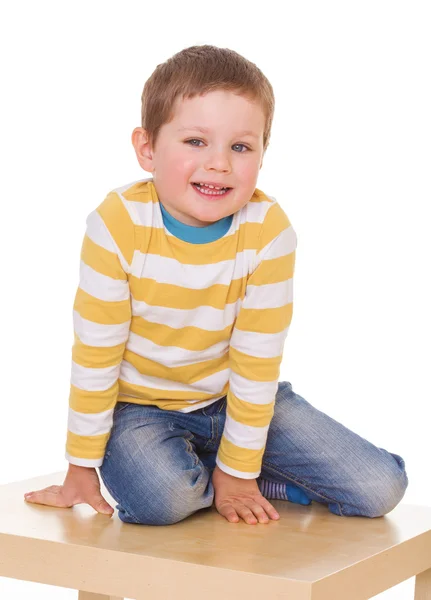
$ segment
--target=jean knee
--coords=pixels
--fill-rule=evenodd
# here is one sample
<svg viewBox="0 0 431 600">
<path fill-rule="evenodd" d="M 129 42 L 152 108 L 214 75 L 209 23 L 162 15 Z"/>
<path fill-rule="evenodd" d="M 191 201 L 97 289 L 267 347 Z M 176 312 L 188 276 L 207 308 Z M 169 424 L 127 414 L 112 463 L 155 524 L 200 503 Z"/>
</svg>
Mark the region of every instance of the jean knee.
<svg viewBox="0 0 431 600">
<path fill-rule="evenodd" d="M 405 468 L 405 463 L 401 456 L 381 449 L 387 456 L 392 458 L 385 463 L 386 467 L 378 471 L 373 481 L 367 489 L 366 494 L 362 496 L 363 515 L 370 517 L 379 517 L 389 513 L 398 505 L 404 496 L 409 483 L 407 474 Z"/>
<path fill-rule="evenodd" d="M 171 525 L 179 522 L 185 519 L 200 510 L 211 506 L 213 501 L 210 497 L 206 502 L 202 502 L 201 496 L 197 497 L 196 493 L 191 492 L 180 497 L 170 497 L 170 502 L 165 502 L 161 501 L 144 505 L 140 504 L 131 506 L 128 511 L 119 506 L 119 518 L 125 522 L 129 522 L 147 525 Z"/>
<path fill-rule="evenodd" d="M 123 498 L 119 498 L 118 515 L 123 522 L 148 525 L 172 525 L 185 519 L 199 510 L 212 506 L 214 495 L 212 483 L 208 481 L 209 473 L 193 480 L 189 473 L 184 477 L 180 478 L 173 484 L 165 483 L 163 495 L 158 491 L 149 492 L 148 486 L 143 494 L 129 495 L 125 493 Z"/>
</svg>

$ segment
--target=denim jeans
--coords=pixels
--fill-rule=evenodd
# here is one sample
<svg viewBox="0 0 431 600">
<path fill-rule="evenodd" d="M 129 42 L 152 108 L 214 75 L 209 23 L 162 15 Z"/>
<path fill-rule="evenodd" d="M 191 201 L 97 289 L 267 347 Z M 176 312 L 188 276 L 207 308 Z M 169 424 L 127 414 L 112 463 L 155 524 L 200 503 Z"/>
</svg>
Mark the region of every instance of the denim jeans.
<svg viewBox="0 0 431 600">
<path fill-rule="evenodd" d="M 156 525 L 166 525 L 178 522 L 199 510 L 207 508 L 213 504 L 214 492 L 211 477 L 224 426 L 226 411 L 226 396 L 206 407 L 189 413 L 163 410 L 159 407 L 120 402 L 115 407 L 113 425 L 103 461 L 99 471 L 106 488 L 117 503 L 118 515 L 123 522 Z M 377 447 L 314 407 L 302 397 L 295 393 L 290 382 L 279 382 L 273 418 L 270 425 L 259 479 L 296 486 L 305 493 L 309 500 L 325 504 L 332 513 L 341 516 L 379 517 L 391 511 L 404 496 L 408 483 L 404 460 L 398 455 Z"/>
</svg>

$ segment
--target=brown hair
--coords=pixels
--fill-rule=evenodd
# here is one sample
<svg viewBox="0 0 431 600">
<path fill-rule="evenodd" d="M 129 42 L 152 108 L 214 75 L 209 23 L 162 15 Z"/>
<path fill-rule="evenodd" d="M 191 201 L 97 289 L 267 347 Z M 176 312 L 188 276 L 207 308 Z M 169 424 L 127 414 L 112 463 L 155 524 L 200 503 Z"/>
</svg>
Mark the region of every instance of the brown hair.
<svg viewBox="0 0 431 600">
<path fill-rule="evenodd" d="M 151 145 L 155 146 L 159 131 L 162 125 L 171 121 L 174 115 L 174 103 L 179 96 L 184 99 L 220 89 L 237 93 L 261 104 L 266 119 L 263 139 L 264 153 L 269 143 L 275 103 L 273 89 L 269 81 L 256 65 L 231 49 L 217 47 L 210 45 L 201 45 L 186 48 L 177 53 L 163 63 L 159 64 L 145 83 L 142 94 L 141 125 L 148 132 Z"/>
</svg>

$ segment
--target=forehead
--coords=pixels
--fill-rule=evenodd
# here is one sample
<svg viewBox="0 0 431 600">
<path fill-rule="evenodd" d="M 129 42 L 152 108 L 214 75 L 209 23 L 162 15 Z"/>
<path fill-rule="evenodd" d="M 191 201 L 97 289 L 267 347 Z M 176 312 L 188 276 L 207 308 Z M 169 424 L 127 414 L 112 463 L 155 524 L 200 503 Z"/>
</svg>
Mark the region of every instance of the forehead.
<svg viewBox="0 0 431 600">
<path fill-rule="evenodd" d="M 263 109 L 259 103 L 239 94 L 223 90 L 216 90 L 205 94 L 197 95 L 192 98 L 177 98 L 174 107 L 174 114 L 171 123 L 176 130 L 197 129 L 209 134 L 212 129 L 222 127 L 230 129 L 234 128 L 237 133 L 259 135 L 265 126 L 265 117 Z"/>
</svg>

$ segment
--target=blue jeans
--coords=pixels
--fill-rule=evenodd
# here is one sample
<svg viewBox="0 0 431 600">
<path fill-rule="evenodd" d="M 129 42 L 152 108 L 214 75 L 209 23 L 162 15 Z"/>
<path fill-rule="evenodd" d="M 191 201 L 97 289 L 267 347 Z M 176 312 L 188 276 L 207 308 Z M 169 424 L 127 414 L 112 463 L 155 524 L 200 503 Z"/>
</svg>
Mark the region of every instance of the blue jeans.
<svg viewBox="0 0 431 600">
<path fill-rule="evenodd" d="M 123 522 L 156 525 L 166 525 L 178 522 L 199 510 L 207 508 L 213 504 L 214 492 L 211 477 L 224 426 L 226 411 L 226 396 L 209 406 L 189 413 L 163 410 L 158 407 L 119 402 L 114 409 L 114 421 L 100 473 L 107 490 L 116 501 L 119 517 Z M 312 501 L 326 504 L 331 512 L 340 516 L 352 516 L 379 517 L 391 511 L 404 496 L 408 483 L 404 460 L 398 455 L 377 447 L 314 407 L 293 391 L 291 383 L 285 381 L 278 384 L 274 415 L 270 425 L 259 479 L 287 484 L 299 488 Z"/>
</svg>

